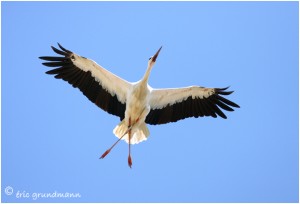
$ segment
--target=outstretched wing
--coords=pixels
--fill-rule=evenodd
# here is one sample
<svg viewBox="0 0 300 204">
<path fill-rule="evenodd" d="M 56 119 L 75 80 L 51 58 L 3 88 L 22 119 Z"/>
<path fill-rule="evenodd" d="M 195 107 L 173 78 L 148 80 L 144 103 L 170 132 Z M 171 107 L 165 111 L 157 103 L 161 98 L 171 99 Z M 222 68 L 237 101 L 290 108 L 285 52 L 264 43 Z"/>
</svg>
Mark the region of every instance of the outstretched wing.
<svg viewBox="0 0 300 204">
<path fill-rule="evenodd" d="M 146 123 L 154 125 L 167 123 L 176 121 L 190 117 L 198 117 L 211 116 L 215 118 L 219 116 L 225 119 L 228 117 L 222 112 L 222 109 L 229 111 L 233 111 L 232 107 L 240 108 L 239 106 L 233 102 L 221 96 L 222 95 L 230 95 L 234 91 L 226 91 L 227 88 L 208 88 L 202 87 L 192 86 L 190 87 L 181 88 L 173 89 L 155 89 L 151 91 L 150 104 L 151 109 L 149 113 L 146 118 Z"/>
<path fill-rule="evenodd" d="M 56 78 L 65 80 L 75 88 L 79 88 L 82 93 L 92 102 L 105 111 L 111 114 L 118 116 L 122 120 L 124 117 L 126 105 L 126 96 L 128 91 L 132 85 L 128 82 L 110 72 L 99 65 L 95 62 L 89 59 L 80 56 L 64 48 L 59 44 L 58 45 L 61 50 L 51 46 L 54 52 L 62 56 L 58 57 L 48 56 L 43 56 L 38 58 L 48 61 L 41 64 L 50 67 L 55 68 L 48 71 L 45 73 L 52 75 Z"/>
</svg>

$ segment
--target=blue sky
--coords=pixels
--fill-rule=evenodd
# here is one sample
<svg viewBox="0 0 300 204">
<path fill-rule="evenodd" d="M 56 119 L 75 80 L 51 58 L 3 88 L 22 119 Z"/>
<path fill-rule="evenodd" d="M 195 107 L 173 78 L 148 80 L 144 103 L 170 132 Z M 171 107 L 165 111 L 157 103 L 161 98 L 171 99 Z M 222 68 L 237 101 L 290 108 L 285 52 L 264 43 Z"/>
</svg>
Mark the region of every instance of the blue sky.
<svg viewBox="0 0 300 204">
<path fill-rule="evenodd" d="M 2 2 L 2 186 L 2 202 L 298 202 L 299 181 L 298 156 L 298 85 L 299 79 L 298 2 L 84 2 Z M 188 119 L 175 123 L 158 126 L 149 126 L 151 134 L 147 141 L 132 147 L 133 169 L 128 168 L 127 161 L 128 145 L 123 141 L 103 160 L 99 160 L 100 155 L 117 139 L 112 133 L 113 128 L 119 123 L 119 119 L 101 110 L 84 97 L 79 90 L 73 88 L 67 83 L 45 74 L 48 69 L 42 66 L 38 56 L 53 55 L 50 45 L 56 46 L 57 42 L 78 54 L 92 59 L 114 73 L 129 81 L 138 81 L 146 69 L 148 58 L 156 52 L 159 47 L 164 46 L 148 81 L 153 88 L 163 88 L 196 85 L 211 87 L 229 87 L 235 92 L 227 98 L 239 104 L 241 108 L 227 114 L 228 120 L 209 118 Z M 80 193 L 80 198 L 33 198 L 36 193 Z"/>
</svg>

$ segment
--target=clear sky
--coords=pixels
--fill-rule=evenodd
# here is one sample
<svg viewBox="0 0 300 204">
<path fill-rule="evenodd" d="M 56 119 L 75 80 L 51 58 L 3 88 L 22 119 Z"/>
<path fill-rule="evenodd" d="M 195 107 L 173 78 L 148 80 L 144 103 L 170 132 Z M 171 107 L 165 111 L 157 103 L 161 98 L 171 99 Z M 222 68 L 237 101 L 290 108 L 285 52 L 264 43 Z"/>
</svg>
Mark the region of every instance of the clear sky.
<svg viewBox="0 0 300 204">
<path fill-rule="evenodd" d="M 2 202 L 298 202 L 298 149 L 298 85 L 299 79 L 298 2 L 66 2 L 2 2 L 2 192 Z M 228 120 L 209 118 L 188 119 L 175 123 L 158 126 L 149 126 L 150 136 L 147 141 L 132 147 L 133 169 L 127 166 L 128 144 L 122 141 L 104 160 L 98 160 L 101 155 L 116 139 L 111 130 L 120 122 L 118 118 L 103 111 L 89 101 L 82 93 L 65 82 L 45 74 L 48 68 L 41 65 L 38 56 L 56 55 L 49 47 L 58 43 L 78 54 L 94 60 L 112 72 L 129 81 L 138 81 L 146 70 L 148 58 L 162 45 L 162 50 L 152 71 L 149 83 L 153 88 L 164 88 L 197 85 L 209 87 L 229 87 L 236 92 L 227 97 L 242 107 L 233 112 L 226 112 Z M 79 193 L 81 198 L 38 198 L 33 196 L 60 193 Z"/>
</svg>

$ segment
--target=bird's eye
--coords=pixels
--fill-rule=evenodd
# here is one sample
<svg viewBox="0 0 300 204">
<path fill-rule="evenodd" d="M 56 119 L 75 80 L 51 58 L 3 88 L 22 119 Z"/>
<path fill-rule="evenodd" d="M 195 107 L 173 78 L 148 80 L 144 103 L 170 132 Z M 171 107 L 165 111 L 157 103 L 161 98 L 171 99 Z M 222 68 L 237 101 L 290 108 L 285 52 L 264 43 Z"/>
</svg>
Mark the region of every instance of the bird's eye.
<svg viewBox="0 0 300 204">
<path fill-rule="evenodd" d="M 151 60 L 153 58 L 151 57 L 148 59 Z"/>
</svg>

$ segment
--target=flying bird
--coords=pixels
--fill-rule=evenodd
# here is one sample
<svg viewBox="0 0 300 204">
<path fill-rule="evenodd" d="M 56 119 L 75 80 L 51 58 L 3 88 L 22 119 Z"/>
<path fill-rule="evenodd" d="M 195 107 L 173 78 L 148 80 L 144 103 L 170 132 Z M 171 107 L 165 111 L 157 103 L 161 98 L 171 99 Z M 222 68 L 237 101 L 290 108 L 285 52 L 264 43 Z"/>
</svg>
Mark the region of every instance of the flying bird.
<svg viewBox="0 0 300 204">
<path fill-rule="evenodd" d="M 129 145 L 128 164 L 131 169 L 132 163 L 131 152 L 130 148 L 131 144 L 136 144 L 147 139 L 150 134 L 146 124 L 157 125 L 172 122 L 191 117 L 199 117 L 210 116 L 215 118 L 218 116 L 225 119 L 227 118 L 222 109 L 228 111 L 235 111 L 232 107 L 239 108 L 239 105 L 223 97 L 225 95 L 230 95 L 234 91 L 227 91 L 228 87 L 224 88 L 207 88 L 199 86 L 192 86 L 180 88 L 154 89 L 148 85 L 149 76 L 152 69 L 162 48 L 162 47 L 149 59 L 147 69 L 141 80 L 133 83 L 127 81 L 108 71 L 94 61 L 90 59 L 80 56 L 75 53 L 64 48 L 58 43 L 59 49 L 52 46 L 53 51 L 61 56 L 43 56 L 38 58 L 47 61 L 41 64 L 54 68 L 46 72 L 46 74 L 54 75 L 55 78 L 62 79 L 81 91 L 89 100 L 105 111 L 120 118 L 120 123 L 114 128 L 113 133 L 119 138 L 109 149 L 104 152 L 100 158 L 103 159 L 120 140 L 125 140 Z"/>
</svg>

